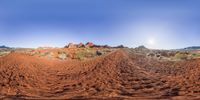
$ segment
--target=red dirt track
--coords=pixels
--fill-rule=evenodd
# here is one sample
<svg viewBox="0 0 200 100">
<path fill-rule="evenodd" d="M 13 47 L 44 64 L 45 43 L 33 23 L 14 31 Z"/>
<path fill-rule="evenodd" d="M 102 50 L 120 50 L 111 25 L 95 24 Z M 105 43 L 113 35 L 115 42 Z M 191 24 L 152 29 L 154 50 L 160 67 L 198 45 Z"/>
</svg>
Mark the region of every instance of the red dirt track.
<svg viewBox="0 0 200 100">
<path fill-rule="evenodd" d="M 0 58 L 0 98 L 7 99 L 5 98 L 14 99 L 20 98 L 27 99 L 134 99 L 151 99 L 153 100 L 158 99 L 187 100 L 189 99 L 200 100 L 200 59 L 196 59 L 185 61 L 160 61 L 153 59 L 149 59 L 145 57 L 145 55 L 135 53 L 131 50 L 127 49 L 119 49 L 108 54 L 95 58 L 82 61 L 76 60 L 65 60 L 67 61 L 52 59 L 48 59 L 17 53 L 12 53 L 6 56 Z"/>
</svg>

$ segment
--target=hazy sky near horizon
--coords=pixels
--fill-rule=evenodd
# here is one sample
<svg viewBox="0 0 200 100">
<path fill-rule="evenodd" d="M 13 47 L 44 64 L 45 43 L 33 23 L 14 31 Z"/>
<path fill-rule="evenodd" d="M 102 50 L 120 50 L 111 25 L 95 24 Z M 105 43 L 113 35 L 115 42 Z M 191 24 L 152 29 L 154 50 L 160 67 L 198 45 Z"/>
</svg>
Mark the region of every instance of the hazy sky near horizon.
<svg viewBox="0 0 200 100">
<path fill-rule="evenodd" d="M 63 46 L 70 42 L 75 42 L 75 43 L 91 41 L 97 44 L 107 44 L 113 46 L 122 44 L 131 47 L 135 47 L 140 45 L 144 45 L 150 48 L 169 49 L 200 45 L 200 1 L 198 0 L 0 0 L 0 45 L 5 45 L 13 47 L 27 47 L 50 46 L 62 47 Z"/>
</svg>

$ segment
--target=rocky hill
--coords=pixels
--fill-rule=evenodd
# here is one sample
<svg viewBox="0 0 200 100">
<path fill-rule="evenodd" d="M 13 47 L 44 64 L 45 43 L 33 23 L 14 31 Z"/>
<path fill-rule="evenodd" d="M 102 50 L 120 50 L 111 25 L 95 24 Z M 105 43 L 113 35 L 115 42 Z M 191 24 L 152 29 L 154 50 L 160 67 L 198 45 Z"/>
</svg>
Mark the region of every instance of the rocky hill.
<svg viewBox="0 0 200 100">
<path fill-rule="evenodd" d="M 1 46 L 0 47 L 1 48 L 11 48 L 9 47 L 8 47 L 4 45 L 3 45 Z"/>
<path fill-rule="evenodd" d="M 193 46 L 184 48 L 186 50 L 199 50 L 200 48 L 200 46 Z"/>
</svg>

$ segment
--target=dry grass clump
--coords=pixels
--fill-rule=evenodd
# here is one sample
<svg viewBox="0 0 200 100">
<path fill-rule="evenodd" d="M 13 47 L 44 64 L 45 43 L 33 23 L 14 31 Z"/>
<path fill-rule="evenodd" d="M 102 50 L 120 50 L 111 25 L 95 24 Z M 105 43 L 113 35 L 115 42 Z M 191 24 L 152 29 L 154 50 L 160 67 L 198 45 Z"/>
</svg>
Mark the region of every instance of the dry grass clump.
<svg viewBox="0 0 200 100">
<path fill-rule="evenodd" d="M 11 52 L 7 51 L 4 51 L 6 52 L 0 52 L 0 57 L 3 56 L 7 55 Z"/>
<path fill-rule="evenodd" d="M 181 60 L 187 60 L 192 58 L 192 56 L 187 52 L 179 52 L 175 54 L 175 58 Z"/>
<path fill-rule="evenodd" d="M 58 54 L 58 58 L 64 60 L 68 57 L 68 54 L 67 53 L 63 51 L 59 51 Z"/>
</svg>

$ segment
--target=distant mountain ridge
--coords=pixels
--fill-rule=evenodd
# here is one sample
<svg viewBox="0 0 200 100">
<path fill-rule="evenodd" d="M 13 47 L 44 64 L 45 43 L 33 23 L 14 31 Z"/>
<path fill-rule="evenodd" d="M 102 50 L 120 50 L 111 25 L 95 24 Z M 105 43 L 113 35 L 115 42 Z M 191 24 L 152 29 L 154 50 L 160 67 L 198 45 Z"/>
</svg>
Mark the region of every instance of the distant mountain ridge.
<svg viewBox="0 0 200 100">
<path fill-rule="evenodd" d="M 190 46 L 192 47 L 187 47 L 183 49 L 189 50 L 193 50 L 200 49 L 200 46 Z"/>
<path fill-rule="evenodd" d="M 8 47 L 4 45 L 3 45 L 1 46 L 0 47 L 1 48 L 11 48 L 9 47 Z"/>
</svg>

